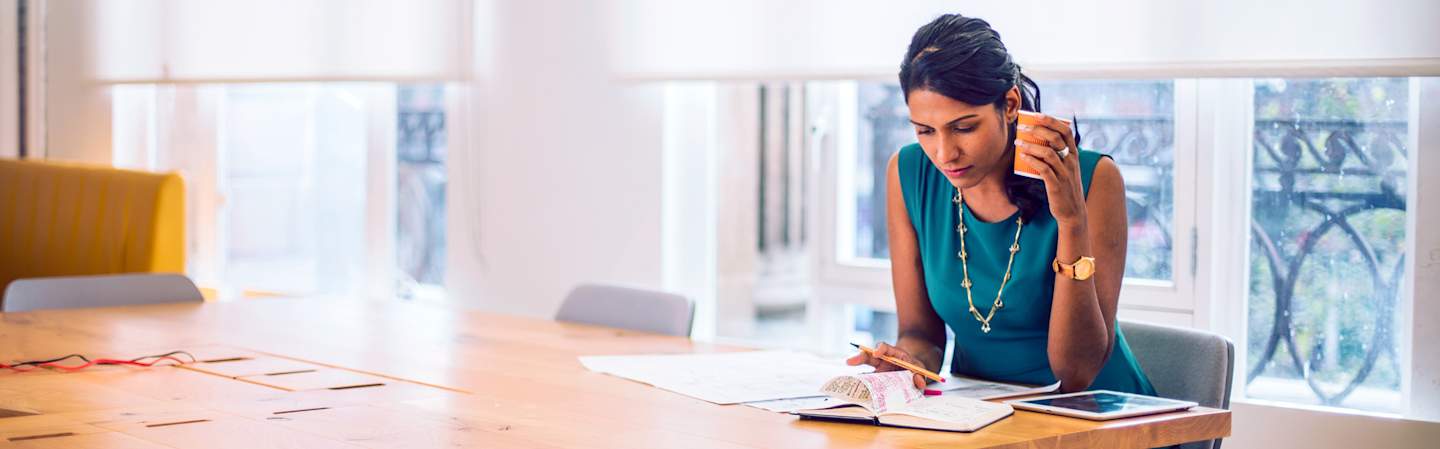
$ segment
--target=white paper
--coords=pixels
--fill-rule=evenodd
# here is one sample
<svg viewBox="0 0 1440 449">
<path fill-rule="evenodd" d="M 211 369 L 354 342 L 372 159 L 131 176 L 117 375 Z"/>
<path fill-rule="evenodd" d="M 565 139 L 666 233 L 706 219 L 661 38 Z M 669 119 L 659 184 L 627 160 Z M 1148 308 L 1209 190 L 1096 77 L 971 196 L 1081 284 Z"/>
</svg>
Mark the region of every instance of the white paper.
<svg viewBox="0 0 1440 449">
<path fill-rule="evenodd" d="M 987 402 L 965 398 L 958 396 L 939 396 L 911 402 L 904 407 L 896 410 L 891 413 L 914 416 L 941 422 L 970 423 L 977 417 L 995 413 L 999 410 L 1010 410 L 1011 406 L 1007 404 Z"/>
<path fill-rule="evenodd" d="M 1052 392 L 1058 390 L 1059 382 L 1044 386 L 1030 386 L 986 381 L 970 378 L 946 375 L 946 382 L 928 385 L 927 389 L 942 391 L 945 396 L 957 396 L 975 399 L 988 400 L 1019 396 Z"/>
<path fill-rule="evenodd" d="M 774 412 L 783 413 L 788 413 L 800 410 L 820 409 L 844 405 L 847 403 L 825 396 L 818 396 L 816 397 L 811 397 L 750 402 L 745 403 L 745 405 Z"/>
<path fill-rule="evenodd" d="M 729 404 L 816 396 L 820 385 L 832 377 L 868 371 L 869 367 L 847 367 L 843 361 L 822 359 L 811 354 L 791 351 L 751 351 L 730 353 L 620 356 L 580 356 L 579 361 L 588 369 L 652 385 L 656 387 L 719 404 Z"/>
</svg>

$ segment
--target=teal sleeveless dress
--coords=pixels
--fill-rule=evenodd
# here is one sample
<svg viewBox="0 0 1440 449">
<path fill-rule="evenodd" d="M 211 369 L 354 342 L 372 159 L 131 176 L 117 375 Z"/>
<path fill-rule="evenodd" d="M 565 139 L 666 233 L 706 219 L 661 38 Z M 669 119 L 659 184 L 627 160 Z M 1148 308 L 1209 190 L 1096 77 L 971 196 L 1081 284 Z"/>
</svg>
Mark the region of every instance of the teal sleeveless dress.
<svg viewBox="0 0 1440 449">
<path fill-rule="evenodd" d="M 1004 306 L 993 315 L 990 333 L 982 333 L 979 322 L 969 313 L 965 290 L 960 284 L 963 278 L 956 222 L 955 188 L 932 163 L 917 142 L 899 150 L 898 175 L 909 217 L 917 234 L 925 282 L 931 305 L 954 333 L 953 374 L 1009 382 L 1043 385 L 1057 382 L 1048 361 L 1047 342 L 1055 279 L 1051 264 L 1057 253 L 1058 225 L 1047 207 L 1025 222 L 1020 238 L 1020 245 L 1003 298 Z M 964 209 L 969 270 L 975 305 L 982 315 L 989 312 L 1006 268 L 1018 214 L 991 224 L 980 220 Z M 1117 325 L 1115 345 L 1108 360 L 1089 388 L 1100 389 L 1152 395 L 1156 392 L 1141 370 Z M 1083 150 L 1079 152 L 1083 188 L 1087 196 L 1093 171 L 1103 155 Z"/>
</svg>

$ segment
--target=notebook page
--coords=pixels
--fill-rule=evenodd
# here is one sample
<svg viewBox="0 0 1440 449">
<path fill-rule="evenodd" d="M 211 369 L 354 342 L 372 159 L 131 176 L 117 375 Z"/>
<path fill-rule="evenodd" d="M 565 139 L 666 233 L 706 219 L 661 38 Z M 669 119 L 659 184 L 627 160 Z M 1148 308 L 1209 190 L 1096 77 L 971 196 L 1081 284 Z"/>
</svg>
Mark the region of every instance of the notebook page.
<svg viewBox="0 0 1440 449">
<path fill-rule="evenodd" d="M 913 374 L 907 371 L 891 371 L 838 377 L 827 381 L 822 388 L 822 392 L 841 400 L 863 406 L 877 414 L 903 406 L 922 397 L 922 392 L 913 385 Z"/>
</svg>

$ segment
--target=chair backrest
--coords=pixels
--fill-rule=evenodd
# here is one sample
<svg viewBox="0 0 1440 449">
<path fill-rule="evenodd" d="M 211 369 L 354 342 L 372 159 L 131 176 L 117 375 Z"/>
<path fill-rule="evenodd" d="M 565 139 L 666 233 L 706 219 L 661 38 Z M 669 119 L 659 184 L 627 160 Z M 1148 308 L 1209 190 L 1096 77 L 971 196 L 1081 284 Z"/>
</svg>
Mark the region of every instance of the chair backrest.
<svg viewBox="0 0 1440 449">
<path fill-rule="evenodd" d="M 1234 370 L 1234 347 L 1231 341 L 1223 336 L 1203 331 L 1130 321 L 1120 321 L 1119 325 L 1134 356 L 1159 396 L 1169 398 L 1196 402 L 1205 407 L 1228 409 Z M 1220 439 L 1180 445 L 1185 449 L 1219 449 Z"/>
<path fill-rule="evenodd" d="M 671 293 L 610 285 L 582 284 L 573 289 L 567 296 L 556 315 L 555 320 L 596 325 L 679 336 L 689 336 L 693 317 L 693 305 L 686 297 Z"/>
<path fill-rule="evenodd" d="M 20 279 L 10 283 L 0 304 L 0 312 L 21 312 L 35 310 L 99 307 L 184 302 L 199 302 L 204 300 L 200 291 L 187 277 L 177 274 L 125 274 L 111 275 Z"/>
<path fill-rule="evenodd" d="M 134 273 L 177 273 L 185 270 L 184 205 L 183 183 L 179 175 L 117 169 L 110 167 L 51 162 L 0 160 L 0 292 L 14 279 L 46 277 Z"/>
</svg>

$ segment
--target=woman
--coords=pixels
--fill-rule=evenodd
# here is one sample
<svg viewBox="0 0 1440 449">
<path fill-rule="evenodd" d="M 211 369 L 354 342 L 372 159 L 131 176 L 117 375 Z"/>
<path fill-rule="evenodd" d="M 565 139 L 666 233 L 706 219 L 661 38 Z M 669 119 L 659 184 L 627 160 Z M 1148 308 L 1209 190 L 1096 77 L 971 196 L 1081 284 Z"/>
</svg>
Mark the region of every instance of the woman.
<svg viewBox="0 0 1440 449">
<path fill-rule="evenodd" d="M 1047 118 L 1027 129 L 1033 142 L 1016 140 L 1019 110 L 1039 111 L 1039 88 L 1015 65 L 997 33 L 984 20 L 947 14 L 920 28 L 913 37 L 898 74 L 919 142 L 902 148 L 888 163 L 887 219 L 899 334 L 895 345 L 879 344 L 876 351 L 938 371 L 943 361 L 948 325 L 956 337 L 951 371 L 958 375 L 1029 384 L 1059 383 L 1063 392 L 1098 389 L 1155 394 L 1114 324 L 1126 253 L 1127 229 L 1123 180 L 1115 163 L 1103 155 L 1078 149 L 1067 123 Z M 1012 174 L 1017 151 L 1020 159 L 1040 169 L 1040 181 Z M 863 353 L 849 359 L 851 365 L 870 364 L 883 371 L 900 368 Z M 925 379 L 915 374 L 916 387 L 924 387 Z"/>
</svg>

